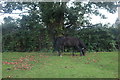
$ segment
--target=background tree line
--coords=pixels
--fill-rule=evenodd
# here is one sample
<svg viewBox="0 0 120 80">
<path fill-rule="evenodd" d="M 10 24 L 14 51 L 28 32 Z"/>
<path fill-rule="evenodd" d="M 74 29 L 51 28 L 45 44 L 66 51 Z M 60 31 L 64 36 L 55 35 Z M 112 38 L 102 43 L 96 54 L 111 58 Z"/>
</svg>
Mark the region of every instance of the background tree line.
<svg viewBox="0 0 120 80">
<path fill-rule="evenodd" d="M 111 26 L 107 24 L 104 25 L 101 23 L 94 25 L 93 26 L 91 22 L 90 24 L 90 16 L 84 16 L 87 14 L 94 14 L 100 16 L 102 17 L 100 18 L 107 18 L 101 13 L 100 13 L 98 9 L 103 8 L 107 10 L 111 13 L 115 13 L 116 11 L 116 7 L 114 7 L 115 3 L 113 2 L 96 2 L 98 3 L 92 2 L 84 3 L 80 2 L 74 3 L 73 2 L 74 6 L 68 6 L 68 3 L 66 2 L 62 3 L 58 2 L 56 3 L 52 2 L 48 3 L 47 2 L 43 3 L 38 3 L 34 2 L 34 3 L 29 2 L 25 3 L 26 2 L 20 3 L 21 2 L 14 3 L 16 2 L 10 3 L 4 3 L 5 5 L 3 8 L 4 13 L 8 13 L 13 14 L 11 13 L 15 10 L 21 10 L 21 12 L 27 11 L 28 15 L 23 14 L 19 16 L 23 17 L 20 19 L 15 19 L 11 17 L 5 17 L 4 19 L 4 23 L 0 26 L 2 26 L 2 30 L 3 34 L 2 39 L 3 47 L 2 45 L 3 51 L 51 51 L 53 50 L 53 46 L 54 38 L 58 36 L 68 35 L 77 37 L 83 40 L 85 43 L 88 49 L 88 51 L 111 51 L 116 50 L 117 47 L 118 49 L 119 42 L 119 38 L 120 34 L 119 31 L 119 26 Z"/>
</svg>

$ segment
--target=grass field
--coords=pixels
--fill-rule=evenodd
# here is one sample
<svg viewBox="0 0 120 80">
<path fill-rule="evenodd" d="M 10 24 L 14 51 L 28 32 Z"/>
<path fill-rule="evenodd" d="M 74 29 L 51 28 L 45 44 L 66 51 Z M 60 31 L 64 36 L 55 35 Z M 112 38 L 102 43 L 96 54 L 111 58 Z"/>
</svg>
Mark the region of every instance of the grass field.
<svg viewBox="0 0 120 80">
<path fill-rule="evenodd" d="M 116 52 L 102 52 L 94 53 L 96 52 L 87 53 L 87 55 L 85 56 L 80 56 L 76 52 L 77 56 L 71 56 L 71 54 L 70 53 L 66 53 L 61 57 L 57 56 L 56 53 L 35 52 L 4 52 L 2 55 L 2 77 L 5 78 L 118 78 L 118 53 Z"/>
</svg>

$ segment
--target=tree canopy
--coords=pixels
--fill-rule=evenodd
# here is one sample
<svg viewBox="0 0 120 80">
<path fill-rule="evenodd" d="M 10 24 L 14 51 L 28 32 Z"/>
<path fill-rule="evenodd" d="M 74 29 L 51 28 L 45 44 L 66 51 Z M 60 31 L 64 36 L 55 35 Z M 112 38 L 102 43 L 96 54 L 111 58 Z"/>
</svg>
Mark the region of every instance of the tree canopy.
<svg viewBox="0 0 120 80">
<path fill-rule="evenodd" d="M 113 2 L 90 2 L 86 3 L 78 2 L 73 2 L 74 6 L 67 6 L 68 2 L 22 2 L 23 3 L 17 2 L 8 2 L 10 3 L 5 3 L 5 5 L 3 8 L 4 13 L 8 13 L 12 14 L 13 11 L 17 10 L 21 10 L 22 13 L 26 12 L 28 15 L 21 14 L 19 15 L 23 18 L 22 19 L 18 19 L 16 20 L 10 17 L 5 17 L 4 20 L 4 24 L 2 25 L 3 29 L 3 50 L 6 51 L 32 51 L 51 50 L 52 48 L 52 43 L 55 37 L 58 36 L 66 35 L 79 37 L 80 38 L 85 42 L 91 52 L 91 50 L 100 51 L 110 51 L 114 49 L 115 49 L 116 42 L 114 39 L 117 37 L 112 33 L 111 28 L 109 28 L 105 27 L 105 25 L 99 24 L 94 25 L 96 26 L 92 26 L 91 27 L 92 23 L 90 23 L 90 16 L 84 16 L 87 14 L 94 14 L 98 16 L 101 16 L 101 18 L 107 18 L 103 14 L 99 12 L 99 9 L 105 9 L 109 12 L 111 13 L 115 13 L 117 9 L 114 7 L 115 3 Z M 116 28 L 112 28 L 113 29 L 116 31 Z"/>
</svg>

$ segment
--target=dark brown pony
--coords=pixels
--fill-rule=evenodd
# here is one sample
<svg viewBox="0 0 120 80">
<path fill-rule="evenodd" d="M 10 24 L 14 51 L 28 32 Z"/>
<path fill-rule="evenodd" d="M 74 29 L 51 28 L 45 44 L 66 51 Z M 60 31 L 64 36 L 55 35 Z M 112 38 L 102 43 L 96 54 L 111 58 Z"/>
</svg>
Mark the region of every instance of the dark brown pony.
<svg viewBox="0 0 120 80">
<path fill-rule="evenodd" d="M 58 51 L 59 55 L 60 56 L 61 56 L 61 52 L 63 52 L 66 47 L 69 48 L 73 48 L 73 51 L 75 50 L 79 51 L 80 52 L 80 56 L 85 56 L 86 48 L 85 44 L 78 38 L 74 37 L 68 37 L 70 36 L 64 37 L 66 36 L 62 36 L 60 37 L 56 37 L 54 41 L 54 45 L 53 43 L 54 47 L 54 50 Z M 73 56 L 74 56 L 74 52 L 73 52 Z"/>
</svg>

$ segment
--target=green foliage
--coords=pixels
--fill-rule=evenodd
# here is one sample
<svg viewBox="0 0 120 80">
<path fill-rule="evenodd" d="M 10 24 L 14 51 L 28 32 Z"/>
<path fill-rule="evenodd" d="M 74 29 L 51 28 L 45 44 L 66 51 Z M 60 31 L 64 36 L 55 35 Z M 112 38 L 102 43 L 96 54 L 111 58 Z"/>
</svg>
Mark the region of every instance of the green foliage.
<svg viewBox="0 0 120 80">
<path fill-rule="evenodd" d="M 120 22 L 117 26 L 117 38 L 116 36 L 117 40 L 117 46 L 120 51 Z"/>
<path fill-rule="evenodd" d="M 78 33 L 78 35 L 81 35 L 79 36 L 83 41 L 84 39 L 84 41 L 88 47 L 88 51 L 89 50 L 92 51 L 90 50 L 97 51 L 110 51 L 115 50 L 115 39 L 114 41 L 115 37 L 112 33 L 111 35 L 109 28 L 101 27 L 93 27 L 91 28 L 87 28 L 81 29 Z"/>
<path fill-rule="evenodd" d="M 47 36 L 46 35 L 46 31 L 44 30 L 39 31 L 39 29 L 34 29 L 34 31 L 30 32 L 32 31 L 21 30 L 15 33 L 16 34 L 11 34 L 3 36 L 3 51 L 39 51 L 45 48 L 49 49 L 50 42 L 48 45 L 49 40 Z"/>
<path fill-rule="evenodd" d="M 111 28 L 105 28 L 105 26 L 100 25 L 96 25 L 96 27 L 90 27 L 92 28 L 87 27 L 83 27 L 83 28 L 80 26 L 89 25 L 90 25 L 89 19 L 86 19 L 84 15 L 87 14 L 93 14 L 98 15 L 102 17 L 105 16 L 101 14 L 103 13 L 99 13 L 98 9 L 100 8 L 104 8 L 108 10 L 109 12 L 114 13 L 116 10 L 117 9 L 113 7 L 115 3 L 111 2 L 97 2 L 99 3 L 89 2 L 88 4 L 80 3 L 82 2 L 72 3 L 75 5 L 70 7 L 66 5 L 68 3 L 66 2 L 62 3 L 58 2 L 56 3 L 52 2 L 48 3 L 47 2 L 43 3 L 39 3 L 35 2 L 34 3 L 28 2 L 19 3 L 15 2 L 17 3 L 4 3 L 6 4 L 3 8 L 4 13 L 12 13 L 12 11 L 17 10 L 22 10 L 23 13 L 25 11 L 29 14 L 27 15 L 21 15 L 22 19 L 18 19 L 16 20 L 10 17 L 4 18 L 4 24 L 2 24 L 3 32 L 3 51 L 33 51 L 52 50 L 52 45 L 53 39 L 57 36 L 66 35 L 75 36 L 81 38 L 87 45 L 89 51 L 109 51 L 114 50 L 115 40 L 113 40 L 117 38 L 115 34 L 116 31 L 117 31 L 115 27 L 114 31 L 115 31 L 114 33 Z"/>
</svg>

